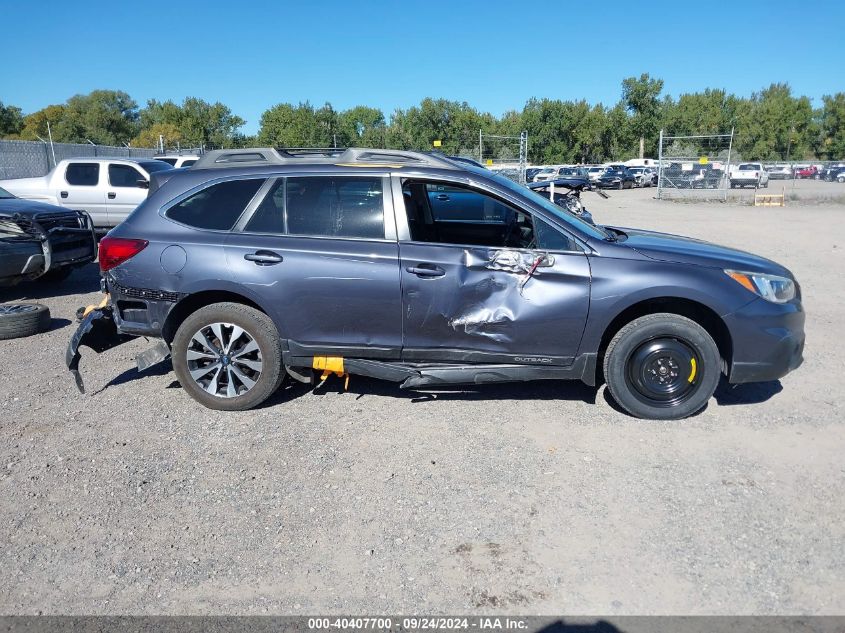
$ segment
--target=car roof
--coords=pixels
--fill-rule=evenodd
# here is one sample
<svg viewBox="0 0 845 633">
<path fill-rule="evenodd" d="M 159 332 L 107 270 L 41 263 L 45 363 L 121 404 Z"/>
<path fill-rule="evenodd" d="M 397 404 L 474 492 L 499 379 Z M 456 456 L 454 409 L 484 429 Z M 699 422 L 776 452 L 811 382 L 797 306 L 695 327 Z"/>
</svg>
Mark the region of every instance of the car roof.
<svg viewBox="0 0 845 633">
<path fill-rule="evenodd" d="M 466 166 L 464 161 L 452 159 L 442 154 L 397 150 L 390 150 L 366 148 L 328 148 L 314 149 L 268 148 L 255 148 L 214 150 L 206 153 L 190 168 L 194 171 L 208 169 L 224 169 L 289 165 L 304 166 L 318 166 L 391 167 L 400 168 L 405 166 L 432 167 L 444 169 L 461 169 Z"/>
<path fill-rule="evenodd" d="M 150 157 L 133 157 L 111 156 L 98 156 L 94 157 L 86 156 L 81 156 L 64 159 L 64 161 L 73 162 L 111 162 L 118 161 L 138 163 L 156 161 L 157 159 Z"/>
</svg>

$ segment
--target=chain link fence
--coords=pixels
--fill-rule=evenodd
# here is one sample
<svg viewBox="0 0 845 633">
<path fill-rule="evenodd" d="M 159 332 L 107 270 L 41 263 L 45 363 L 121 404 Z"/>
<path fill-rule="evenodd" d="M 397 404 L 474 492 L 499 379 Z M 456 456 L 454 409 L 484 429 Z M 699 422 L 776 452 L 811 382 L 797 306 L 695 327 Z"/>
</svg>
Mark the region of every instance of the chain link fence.
<svg viewBox="0 0 845 633">
<path fill-rule="evenodd" d="M 508 136 L 484 134 L 479 130 L 477 160 L 490 169 L 495 170 L 521 184 L 525 184 L 525 172 L 527 165 L 527 156 L 528 136 L 526 131 L 517 136 Z"/>
<path fill-rule="evenodd" d="M 661 199 L 682 198 L 727 199 L 732 161 L 733 131 L 729 134 L 685 136 L 668 136 L 661 130 L 659 143 L 658 164 L 658 184 L 657 197 Z"/>
<path fill-rule="evenodd" d="M 46 143 L 35 141 L 0 140 L 0 179 L 33 177 L 46 175 L 59 161 L 69 158 L 117 157 L 149 158 L 157 155 L 158 151 L 154 149 L 66 143 Z"/>
</svg>

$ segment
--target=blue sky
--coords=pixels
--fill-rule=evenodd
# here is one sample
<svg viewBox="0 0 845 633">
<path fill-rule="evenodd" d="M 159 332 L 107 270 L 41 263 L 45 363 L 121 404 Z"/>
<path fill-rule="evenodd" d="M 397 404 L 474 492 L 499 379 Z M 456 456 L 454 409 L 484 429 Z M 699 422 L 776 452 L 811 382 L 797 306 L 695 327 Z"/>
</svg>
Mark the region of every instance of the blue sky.
<svg viewBox="0 0 845 633">
<path fill-rule="evenodd" d="M 244 133 L 255 133 L 262 111 L 278 102 L 331 102 L 337 110 L 363 104 L 379 107 L 389 115 L 395 107 L 408 107 L 429 96 L 459 100 L 495 114 L 522 107 L 530 96 L 616 103 L 622 78 L 646 72 L 665 80 L 664 92 L 675 95 L 714 86 L 745 96 L 776 81 L 787 81 L 796 93 L 811 96 L 817 105 L 822 95 L 845 90 L 845 2 L 680 1 L 616 2 L 416 1 L 203 1 L 140 2 L 62 1 L 39 3 L 5 0 L 0 15 L 0 100 L 29 112 L 97 88 L 124 89 L 141 105 L 149 98 L 182 100 L 186 95 L 221 101 L 248 121 Z"/>
</svg>

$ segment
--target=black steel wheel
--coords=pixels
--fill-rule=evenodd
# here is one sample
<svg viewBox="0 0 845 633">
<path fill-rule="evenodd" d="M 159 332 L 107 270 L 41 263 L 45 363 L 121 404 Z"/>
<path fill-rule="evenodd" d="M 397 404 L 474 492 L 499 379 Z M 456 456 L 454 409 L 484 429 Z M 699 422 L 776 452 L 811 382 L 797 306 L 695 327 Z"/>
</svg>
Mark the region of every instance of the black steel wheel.
<svg viewBox="0 0 845 633">
<path fill-rule="evenodd" d="M 633 351 L 626 364 L 626 380 L 633 393 L 647 405 L 659 407 L 669 407 L 676 406 L 694 394 L 700 384 L 698 368 L 702 363 L 694 349 L 684 340 L 672 337 L 660 337 L 646 341 Z"/>
<path fill-rule="evenodd" d="M 703 408 L 716 389 L 721 371 L 719 350 L 709 333 L 699 324 L 683 316 L 667 313 L 644 315 L 622 327 L 611 340 L 605 353 L 603 369 L 608 388 L 615 401 L 627 412 L 639 418 L 670 420 L 688 417 Z"/>
</svg>

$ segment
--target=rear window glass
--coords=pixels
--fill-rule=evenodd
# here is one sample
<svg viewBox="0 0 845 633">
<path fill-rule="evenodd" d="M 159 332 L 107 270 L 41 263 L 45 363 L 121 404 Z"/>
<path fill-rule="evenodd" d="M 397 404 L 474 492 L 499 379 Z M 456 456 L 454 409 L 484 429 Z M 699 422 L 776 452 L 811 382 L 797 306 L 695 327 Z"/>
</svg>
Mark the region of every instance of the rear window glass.
<svg viewBox="0 0 845 633">
<path fill-rule="evenodd" d="M 66 180 L 70 185 L 85 186 L 97 186 L 99 177 L 99 164 L 95 163 L 71 163 L 67 166 L 66 173 Z"/>
<path fill-rule="evenodd" d="M 287 232 L 292 235 L 304 235 L 328 237 L 348 237 L 378 239 L 384 239 L 384 218 L 381 177 L 293 177 L 287 179 L 286 204 Z"/>
<path fill-rule="evenodd" d="M 170 161 L 154 160 L 152 161 L 147 161 L 139 163 L 141 166 L 143 168 L 149 173 L 166 170 L 172 168 L 174 165 L 168 162 Z"/>
<path fill-rule="evenodd" d="M 214 230 L 230 230 L 263 183 L 265 179 L 247 179 L 222 182 L 211 186 L 196 193 L 170 208 L 166 214 L 170 219 L 196 228 Z"/>
</svg>

